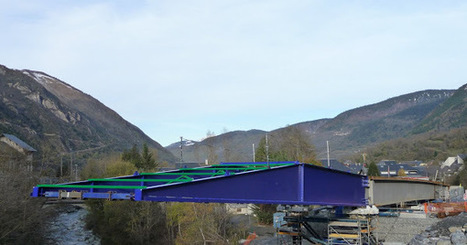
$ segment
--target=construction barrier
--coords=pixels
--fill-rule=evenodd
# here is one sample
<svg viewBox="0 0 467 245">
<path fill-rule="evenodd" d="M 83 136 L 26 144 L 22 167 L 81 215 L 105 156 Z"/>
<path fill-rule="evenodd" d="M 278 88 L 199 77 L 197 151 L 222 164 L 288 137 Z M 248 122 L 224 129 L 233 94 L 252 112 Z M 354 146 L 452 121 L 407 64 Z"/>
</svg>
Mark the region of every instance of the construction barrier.
<svg viewBox="0 0 467 245">
<path fill-rule="evenodd" d="M 467 202 L 447 202 L 443 203 L 425 203 L 424 206 L 425 213 L 430 214 L 436 214 L 438 218 L 443 218 L 449 216 L 454 216 L 459 214 L 462 212 L 467 212 Z"/>
<path fill-rule="evenodd" d="M 243 244 L 244 245 L 248 245 L 255 239 L 256 239 L 257 236 L 255 232 L 251 234 L 250 233 L 246 240 Z"/>
</svg>

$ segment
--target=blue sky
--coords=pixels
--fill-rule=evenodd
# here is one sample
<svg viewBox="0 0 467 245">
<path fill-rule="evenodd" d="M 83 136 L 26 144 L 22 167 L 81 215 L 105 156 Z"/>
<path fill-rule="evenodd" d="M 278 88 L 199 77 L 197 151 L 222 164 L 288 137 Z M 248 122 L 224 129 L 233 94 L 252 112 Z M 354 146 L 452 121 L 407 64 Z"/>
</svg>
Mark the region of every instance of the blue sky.
<svg viewBox="0 0 467 245">
<path fill-rule="evenodd" d="M 10 68 L 39 70 L 54 76 L 91 95 L 140 128 L 153 139 L 164 145 L 178 141 L 180 136 L 195 140 L 205 137 L 208 130 L 219 134 L 225 131 L 257 129 L 270 130 L 300 122 L 333 117 L 344 111 L 408 93 L 428 89 L 455 89 L 467 83 L 467 3 L 463 1 L 243 1 L 109 1 L 12 1 L 0 0 L 0 26 L 2 33 L 0 40 L 0 63 Z"/>
</svg>

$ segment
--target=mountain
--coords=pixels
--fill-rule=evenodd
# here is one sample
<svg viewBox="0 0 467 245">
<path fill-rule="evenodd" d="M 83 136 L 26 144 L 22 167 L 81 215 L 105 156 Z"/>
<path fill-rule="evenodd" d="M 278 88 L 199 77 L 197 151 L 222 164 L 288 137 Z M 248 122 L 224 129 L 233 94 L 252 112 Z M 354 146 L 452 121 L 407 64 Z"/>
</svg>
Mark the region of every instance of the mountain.
<svg viewBox="0 0 467 245">
<path fill-rule="evenodd" d="M 260 140 L 266 133 L 266 131 L 256 130 L 251 130 L 247 131 L 235 131 L 207 138 L 200 142 L 192 141 L 187 141 L 188 144 L 184 142 L 182 148 L 183 162 L 191 162 L 204 163 L 206 159 L 211 163 L 216 162 L 231 161 L 252 161 L 253 155 L 253 144 L 257 146 Z M 180 142 L 174 143 L 165 148 L 168 150 L 180 160 Z"/>
<path fill-rule="evenodd" d="M 97 100 L 64 82 L 42 72 L 27 70 L 13 70 L 0 65 L 0 133 L 7 133 L 15 135 L 37 149 L 43 161 L 59 154 L 81 153 L 90 155 L 96 153 L 118 151 L 146 143 L 149 147 L 157 149 L 161 161 L 176 162 L 180 160 L 182 150 L 183 156 L 183 162 L 204 162 L 207 158 L 209 162 L 232 161 L 251 161 L 253 157 L 253 145 L 258 146 L 261 139 L 268 133 L 273 136 L 287 128 L 281 128 L 268 132 L 260 130 L 235 131 L 208 138 L 199 142 L 193 141 L 184 141 L 181 150 L 178 142 L 165 148 L 147 136 L 143 132 Z M 326 157 L 326 141 L 331 145 L 331 158 L 341 158 L 352 154 L 373 145 L 389 140 L 427 132 L 445 131 L 467 125 L 467 84 L 456 90 L 427 90 L 399 96 L 377 103 L 346 111 L 333 118 L 302 122 L 289 126 L 300 128 L 314 145 L 319 159 Z"/>
<path fill-rule="evenodd" d="M 384 101 L 346 111 L 331 119 L 323 119 L 295 124 L 288 127 L 298 127 L 308 136 L 311 143 L 315 145 L 318 158 L 325 158 L 327 154 L 327 141 L 330 146 L 330 154 L 332 158 L 340 158 L 349 156 L 370 146 L 389 140 L 412 135 L 416 129 L 425 124 L 430 125 L 438 121 L 443 122 L 444 127 L 437 127 L 441 130 L 448 130 L 467 123 L 466 114 L 467 113 L 465 91 L 467 84 L 457 90 L 426 90 L 403 95 L 388 99 Z M 251 131 L 234 132 L 235 138 L 234 142 L 229 141 L 233 138 L 229 133 L 215 136 L 200 142 L 195 142 L 192 146 L 185 147 L 184 160 L 201 162 L 208 158 L 209 152 L 217 153 L 220 161 L 226 161 L 225 152 L 241 161 L 250 161 L 252 154 L 251 144 L 257 145 L 262 137 L 267 133 L 279 132 L 286 129 L 282 128 L 270 132 L 260 131 Z M 175 155 L 179 148 L 172 145 L 167 148 Z"/>
<path fill-rule="evenodd" d="M 13 134 L 38 150 L 43 158 L 45 154 L 54 155 L 68 153 L 92 153 L 118 151 L 130 148 L 135 144 L 141 146 L 144 142 L 151 148 L 157 149 L 159 158 L 164 161 L 175 162 L 175 157 L 158 143 L 147 136 L 141 130 L 124 119 L 115 112 L 91 96 L 56 78 L 42 72 L 27 70 L 14 70 L 0 65 L 0 133 Z"/>
<path fill-rule="evenodd" d="M 253 160 L 253 147 L 257 147 L 261 139 L 267 134 L 272 135 L 284 129 L 281 128 L 268 132 L 260 130 L 238 131 L 229 132 L 216 136 L 210 137 L 199 142 L 190 140 L 182 142 L 182 150 L 183 160 L 186 164 L 188 162 L 203 163 L 207 159 L 209 163 L 216 162 L 248 162 Z M 330 119 L 321 119 L 319 120 L 296 124 L 296 126 L 300 128 L 308 134 L 313 134 L 317 132 L 315 131 Z M 166 147 L 171 153 L 180 159 L 180 142 L 176 142 Z"/>
<path fill-rule="evenodd" d="M 324 157 L 326 152 L 326 141 L 328 141 L 331 147 L 331 151 L 336 159 L 360 150 L 368 146 L 381 142 L 392 139 L 406 136 L 426 118 L 432 111 L 437 109 L 440 105 L 454 94 L 455 90 L 425 90 L 388 99 L 384 101 L 343 112 L 318 129 L 315 134 L 311 136 L 313 142 L 316 146 L 319 157 Z"/>
</svg>

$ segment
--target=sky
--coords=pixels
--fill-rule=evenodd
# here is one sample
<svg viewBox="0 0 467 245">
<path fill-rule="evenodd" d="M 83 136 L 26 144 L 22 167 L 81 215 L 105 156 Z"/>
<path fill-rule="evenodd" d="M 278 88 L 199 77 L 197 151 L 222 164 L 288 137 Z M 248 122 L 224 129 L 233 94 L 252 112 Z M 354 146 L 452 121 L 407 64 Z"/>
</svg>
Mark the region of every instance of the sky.
<svg viewBox="0 0 467 245">
<path fill-rule="evenodd" d="M 209 132 L 220 134 L 228 131 L 258 129 L 269 131 L 296 123 L 334 117 L 345 111 L 408 93 L 429 89 L 457 89 L 467 82 L 467 1 L 386 1 L 252 0 L 192 1 L 160 0 L 156 1 L 88 0 L 77 1 L 37 0 L 12 1 L 0 0 L 0 63 L 12 69 L 28 69 L 41 71 L 60 79 L 97 99 L 164 146 L 184 139 L 201 140 Z"/>
</svg>

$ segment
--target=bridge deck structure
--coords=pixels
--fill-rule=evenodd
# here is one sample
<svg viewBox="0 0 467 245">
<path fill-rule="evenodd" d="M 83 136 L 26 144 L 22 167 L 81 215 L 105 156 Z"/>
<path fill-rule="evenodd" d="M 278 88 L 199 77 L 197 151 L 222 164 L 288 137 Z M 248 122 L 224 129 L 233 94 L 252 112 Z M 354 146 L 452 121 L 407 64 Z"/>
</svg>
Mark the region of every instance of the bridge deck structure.
<svg viewBox="0 0 467 245">
<path fill-rule="evenodd" d="M 169 202 L 200 202 L 233 203 L 276 204 L 289 205 L 320 205 L 361 207 L 369 204 L 380 206 L 398 204 L 412 201 L 442 199 L 449 187 L 438 182 L 397 178 L 371 177 L 335 170 L 328 168 L 297 162 L 241 162 L 239 163 L 222 163 L 203 167 L 191 168 L 182 168 L 170 171 L 147 173 L 140 173 L 136 172 L 132 175 L 108 178 L 97 178 L 68 183 L 56 184 L 41 184 L 33 187 L 31 197 L 48 197 L 55 198 L 124 200 Z"/>
<path fill-rule="evenodd" d="M 368 204 L 367 191 L 369 184 L 368 177 L 298 162 L 255 162 L 245 163 L 225 163 L 195 168 L 182 168 L 170 171 L 150 173 L 136 173 L 132 175 L 109 178 L 98 178 L 75 182 L 50 185 L 46 184 L 41 184 L 34 187 L 31 196 L 36 197 L 94 199 L 146 201 L 169 202 L 203 202 L 301 205 L 364 206 Z"/>
</svg>

